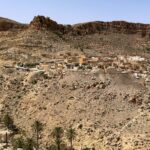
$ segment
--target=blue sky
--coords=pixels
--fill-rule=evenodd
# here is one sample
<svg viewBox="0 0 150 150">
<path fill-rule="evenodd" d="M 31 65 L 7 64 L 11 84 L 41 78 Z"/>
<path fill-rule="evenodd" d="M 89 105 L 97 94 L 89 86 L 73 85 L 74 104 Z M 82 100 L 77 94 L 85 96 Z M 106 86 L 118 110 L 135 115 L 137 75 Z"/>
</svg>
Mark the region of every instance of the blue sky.
<svg viewBox="0 0 150 150">
<path fill-rule="evenodd" d="M 150 0 L 1 0 L 0 7 L 0 16 L 2 17 L 6 17 L 24 23 L 29 23 L 35 15 L 43 15 L 48 16 L 59 23 L 66 24 L 73 24 L 81 22 L 95 21 L 104 21 L 121 20 L 125 20 L 129 21 L 136 22 L 150 23 Z"/>
</svg>

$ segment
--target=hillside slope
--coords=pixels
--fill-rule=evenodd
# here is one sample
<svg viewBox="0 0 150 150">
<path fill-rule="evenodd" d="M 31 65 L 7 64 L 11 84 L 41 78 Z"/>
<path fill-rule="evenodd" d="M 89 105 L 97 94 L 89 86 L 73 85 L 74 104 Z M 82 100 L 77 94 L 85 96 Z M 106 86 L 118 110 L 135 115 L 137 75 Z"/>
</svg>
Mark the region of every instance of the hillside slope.
<svg viewBox="0 0 150 150">
<path fill-rule="evenodd" d="M 79 150 L 86 146 L 90 148 L 94 147 L 98 150 L 107 150 L 111 149 L 118 150 L 148 150 L 150 146 L 149 136 L 150 106 L 150 50 L 149 25 L 132 24 L 124 22 L 119 22 L 119 27 L 116 22 L 110 23 L 109 30 L 102 29 L 102 24 L 105 29 L 107 23 L 90 23 L 71 26 L 60 25 L 48 18 L 38 16 L 31 23 L 24 28 L 20 28 L 20 24 L 15 30 L 0 31 L 0 99 L 3 115 L 7 112 L 12 116 L 16 125 L 26 131 L 32 137 L 32 131 L 31 126 L 35 120 L 40 120 L 44 125 L 44 130 L 42 133 L 40 141 L 41 146 L 41 150 L 45 150 L 45 145 L 49 145 L 51 142 L 50 136 L 53 128 L 57 126 L 62 126 L 65 130 L 70 126 L 74 127 L 78 134 L 74 144 L 76 149 Z M 14 21 L 11 23 L 17 25 Z M 132 33 L 127 32 L 132 30 Z"/>
<path fill-rule="evenodd" d="M 19 23 L 15 21 L 5 18 L 0 17 L 0 31 L 5 31 L 15 29 L 23 29 L 27 27 L 27 25 Z"/>
</svg>

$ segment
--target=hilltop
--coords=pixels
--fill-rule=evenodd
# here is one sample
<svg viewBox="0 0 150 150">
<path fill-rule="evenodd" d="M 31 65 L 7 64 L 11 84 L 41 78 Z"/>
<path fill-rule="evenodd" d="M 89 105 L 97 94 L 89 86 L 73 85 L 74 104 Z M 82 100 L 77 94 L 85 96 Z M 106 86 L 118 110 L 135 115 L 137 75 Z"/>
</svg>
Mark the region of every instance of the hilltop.
<svg viewBox="0 0 150 150">
<path fill-rule="evenodd" d="M 5 18 L 0 17 L 0 31 L 6 31 L 12 29 L 10 30 L 15 29 L 23 29 L 27 26 L 24 24 L 22 24 L 12 20 Z"/>
<path fill-rule="evenodd" d="M 22 24 L 8 19 L 0 18 L 0 101 L 1 117 L 7 112 L 12 117 L 16 126 L 24 130 L 30 138 L 32 135 L 32 131 L 31 126 L 35 120 L 40 120 L 44 125 L 44 130 L 41 135 L 40 142 L 41 150 L 45 150 L 45 145 L 51 144 L 53 140 L 49 138 L 53 128 L 57 126 L 62 126 L 65 130 L 71 126 L 76 129 L 78 135 L 74 145 L 76 150 L 86 147 L 93 148 L 94 146 L 96 150 L 107 150 L 111 149 L 118 150 L 148 150 L 150 145 L 149 136 L 150 129 L 149 125 L 150 117 L 149 113 L 150 107 L 150 25 L 139 23 L 129 23 L 124 21 L 102 22 L 98 21 L 73 25 L 65 25 L 59 24 L 47 17 L 41 16 L 37 16 L 28 24 Z"/>
</svg>

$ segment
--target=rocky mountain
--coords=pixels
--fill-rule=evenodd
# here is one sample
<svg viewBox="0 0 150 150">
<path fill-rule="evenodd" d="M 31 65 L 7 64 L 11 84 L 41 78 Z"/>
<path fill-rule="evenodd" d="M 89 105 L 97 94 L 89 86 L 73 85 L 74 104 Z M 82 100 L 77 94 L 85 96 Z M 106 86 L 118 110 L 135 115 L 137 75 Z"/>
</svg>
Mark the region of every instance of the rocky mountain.
<svg viewBox="0 0 150 150">
<path fill-rule="evenodd" d="M 150 88 L 150 25 L 142 24 L 130 23 L 122 21 L 106 22 L 93 22 L 74 25 L 62 25 L 50 19 L 43 16 L 36 16 L 30 24 L 25 25 L 4 18 L 0 18 L 0 94 L 0 108 L 2 117 L 7 113 L 13 118 L 15 125 L 25 131 L 27 136 L 32 137 L 33 131 L 31 127 L 36 119 L 43 123 L 44 129 L 40 136 L 40 149 L 45 150 L 47 146 L 54 142 L 51 136 L 52 131 L 54 127 L 61 126 L 66 130 L 71 126 L 76 129 L 77 136 L 74 142 L 74 146 L 76 150 L 87 147 L 90 149 L 94 148 L 98 150 L 149 150 L 150 144 Z M 66 138 L 62 139 L 68 144 Z M 2 134 L 5 130 L 0 132 Z"/>
</svg>

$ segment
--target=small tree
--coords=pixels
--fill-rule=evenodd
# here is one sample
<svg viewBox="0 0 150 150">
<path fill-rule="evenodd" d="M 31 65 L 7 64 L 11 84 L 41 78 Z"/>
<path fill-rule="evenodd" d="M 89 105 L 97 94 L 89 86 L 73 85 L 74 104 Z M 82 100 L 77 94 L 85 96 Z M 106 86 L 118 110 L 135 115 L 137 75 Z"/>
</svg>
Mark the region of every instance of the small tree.
<svg viewBox="0 0 150 150">
<path fill-rule="evenodd" d="M 55 127 L 52 133 L 52 134 L 55 139 L 55 143 L 57 147 L 57 150 L 60 150 L 61 148 L 62 139 L 64 131 L 62 128 L 63 127 L 56 127 L 56 129 Z"/>
<path fill-rule="evenodd" d="M 76 133 L 75 129 L 71 128 L 69 130 L 68 128 L 66 135 L 69 142 L 70 142 L 70 146 L 71 150 L 73 150 L 73 141 L 76 137 Z"/>
<path fill-rule="evenodd" d="M 40 133 L 43 129 L 43 124 L 41 122 L 37 121 L 36 120 L 32 126 L 33 129 L 36 135 L 36 149 L 38 150 L 39 148 L 39 135 Z"/>
<path fill-rule="evenodd" d="M 23 150 L 34 150 L 34 147 L 36 147 L 36 143 L 32 140 L 34 139 L 28 138 L 27 138 L 24 144 Z"/>
<path fill-rule="evenodd" d="M 7 114 L 6 114 L 3 119 L 4 125 L 8 128 L 6 129 L 13 130 L 14 124 L 14 123 L 11 117 Z"/>
</svg>

